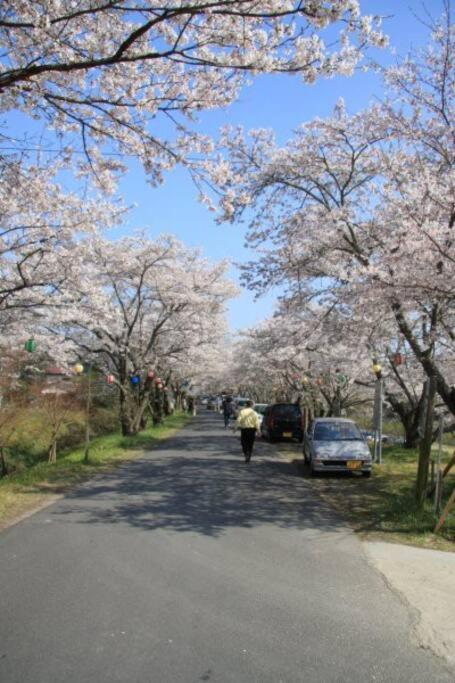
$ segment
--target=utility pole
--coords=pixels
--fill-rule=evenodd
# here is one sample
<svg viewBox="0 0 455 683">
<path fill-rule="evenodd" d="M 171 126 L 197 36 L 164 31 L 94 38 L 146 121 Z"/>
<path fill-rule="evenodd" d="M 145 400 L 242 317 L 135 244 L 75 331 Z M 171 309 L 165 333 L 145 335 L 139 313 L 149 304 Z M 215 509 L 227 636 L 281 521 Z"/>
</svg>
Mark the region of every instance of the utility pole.
<svg viewBox="0 0 455 683">
<path fill-rule="evenodd" d="M 383 388 L 382 367 L 375 357 L 373 363 L 372 370 L 376 377 L 374 403 L 373 428 L 375 436 L 374 445 L 374 461 L 382 465 L 382 437 L 383 415 Z"/>
</svg>

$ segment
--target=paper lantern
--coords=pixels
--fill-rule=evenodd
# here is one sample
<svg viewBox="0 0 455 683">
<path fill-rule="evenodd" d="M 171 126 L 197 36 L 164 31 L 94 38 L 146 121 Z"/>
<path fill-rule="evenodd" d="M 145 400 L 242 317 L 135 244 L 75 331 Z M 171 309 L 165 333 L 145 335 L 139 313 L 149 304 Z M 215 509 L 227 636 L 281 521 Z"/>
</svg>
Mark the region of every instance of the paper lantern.
<svg viewBox="0 0 455 683">
<path fill-rule="evenodd" d="M 34 339 L 32 337 L 25 342 L 24 347 L 26 351 L 30 352 L 30 353 L 35 351 L 36 349 L 36 343 Z"/>
<path fill-rule="evenodd" d="M 150 369 L 147 373 L 147 380 L 150 381 L 154 379 L 154 372 L 151 370 Z"/>
<path fill-rule="evenodd" d="M 130 382 L 133 386 L 137 386 L 140 382 L 140 377 L 137 375 L 132 375 L 130 378 Z"/>
<path fill-rule="evenodd" d="M 379 380 L 381 378 L 382 374 L 382 366 L 375 360 L 374 359 L 372 367 L 372 371 L 376 376 Z"/>
<path fill-rule="evenodd" d="M 110 374 L 109 373 L 106 377 L 107 384 L 111 385 L 112 384 L 113 384 L 115 379 L 114 375 Z"/>
<path fill-rule="evenodd" d="M 80 363 L 76 363 L 74 367 L 74 372 L 78 375 L 82 374 L 84 370 L 84 366 Z"/>
<path fill-rule="evenodd" d="M 392 361 L 394 366 L 398 366 L 404 363 L 404 358 L 402 354 L 397 352 L 397 353 L 394 354 Z"/>
</svg>

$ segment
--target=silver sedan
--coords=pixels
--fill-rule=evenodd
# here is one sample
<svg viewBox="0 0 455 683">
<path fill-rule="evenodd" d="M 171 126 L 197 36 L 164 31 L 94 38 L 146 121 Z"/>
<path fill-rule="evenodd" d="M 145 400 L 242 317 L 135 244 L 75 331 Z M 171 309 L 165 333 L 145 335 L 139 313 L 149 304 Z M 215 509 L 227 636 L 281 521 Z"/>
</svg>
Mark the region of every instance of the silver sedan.
<svg viewBox="0 0 455 683">
<path fill-rule="evenodd" d="M 322 472 L 358 471 L 368 478 L 371 474 L 372 459 L 370 450 L 357 425 L 351 420 L 340 418 L 316 418 L 310 424 L 304 437 L 303 450 L 305 462 L 309 465 L 311 474 Z"/>
</svg>

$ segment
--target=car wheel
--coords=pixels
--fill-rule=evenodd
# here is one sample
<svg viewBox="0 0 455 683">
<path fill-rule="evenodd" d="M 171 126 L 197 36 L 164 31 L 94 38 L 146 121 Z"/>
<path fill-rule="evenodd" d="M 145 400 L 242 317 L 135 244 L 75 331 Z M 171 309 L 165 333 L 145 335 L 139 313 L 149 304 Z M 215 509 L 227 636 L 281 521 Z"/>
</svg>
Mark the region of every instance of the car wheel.
<svg viewBox="0 0 455 683">
<path fill-rule="evenodd" d="M 364 471 L 363 473 L 362 471 L 362 476 L 366 478 L 370 478 L 371 476 L 371 471 Z"/>
</svg>

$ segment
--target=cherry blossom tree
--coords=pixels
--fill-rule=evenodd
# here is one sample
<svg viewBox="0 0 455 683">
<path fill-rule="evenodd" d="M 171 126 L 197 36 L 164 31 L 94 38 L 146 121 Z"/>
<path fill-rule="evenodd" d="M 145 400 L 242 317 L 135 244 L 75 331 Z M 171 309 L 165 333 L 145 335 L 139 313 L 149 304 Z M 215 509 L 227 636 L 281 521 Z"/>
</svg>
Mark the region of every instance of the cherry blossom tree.
<svg viewBox="0 0 455 683">
<path fill-rule="evenodd" d="M 65 336 L 78 348 L 80 357 L 101 372 L 111 375 L 119 391 L 121 424 L 124 435 L 135 434 L 144 424 L 144 416 L 156 397 L 156 379 L 171 383 L 174 364 L 178 364 L 198 347 L 209 347 L 220 343 L 220 331 L 224 332 L 224 304 L 237 291 L 225 278 L 226 263 L 212 265 L 202 259 L 198 251 L 188 249 L 170 236 L 151 241 L 141 236 L 110 242 L 97 238 L 86 242 L 78 280 L 72 291 L 73 305 L 61 310 L 57 321 L 47 324 L 56 334 Z"/>
<path fill-rule="evenodd" d="M 330 118 L 304 124 L 286 147 L 277 147 L 270 131 L 253 131 L 247 140 L 242 130 L 226 130 L 220 144 L 229 157 L 216 159 L 209 170 L 220 192 L 221 219 L 229 221 L 245 219 L 249 222 L 247 241 L 260 255 L 245 268 L 244 282 L 259 293 L 276 284 L 286 287 L 285 299 L 295 311 L 316 302 L 338 315 L 347 313 L 374 335 L 379 321 L 393 321 L 390 340 L 402 336 L 427 375 L 435 378 L 438 393 L 449 410 L 455 414 L 453 314 L 454 268 L 454 143 L 452 122 L 454 118 L 454 34 L 448 1 L 442 18 L 433 27 L 432 38 L 423 55 L 413 57 L 385 73 L 391 96 L 387 101 L 350 116 L 341 101 Z"/>
<path fill-rule="evenodd" d="M 384 45 L 386 40 L 371 17 L 361 16 L 358 0 L 250 0 L 166 1 L 146 0 L 95 0 L 59 0 L 25 3 L 20 0 L 9 0 L 0 8 L 0 42 L 2 49 L 0 84 L 3 111 L 20 110 L 45 122 L 61 140 L 68 156 L 73 150 L 76 133 L 86 155 L 80 163 L 81 172 L 93 173 L 102 185 L 108 188 L 116 173 L 124 169 L 121 156 L 132 155 L 139 157 L 152 182 L 161 181 L 161 172 L 196 151 L 205 152 L 208 143 L 205 137 L 190 133 L 185 124 L 199 111 L 228 105 L 237 97 L 248 76 L 263 72 L 301 73 L 304 80 L 311 83 L 318 77 L 352 73 L 366 45 Z M 171 140 L 164 131 L 169 126 L 177 132 L 177 139 Z M 105 157 L 107 143 L 120 157 Z M 334 24 L 338 30 L 338 42 L 329 30 Z M 322 38 L 325 30 L 330 37 L 326 44 Z M 164 126 L 156 126 L 161 118 Z"/>
<path fill-rule="evenodd" d="M 38 313 L 41 307 L 52 302 L 56 305 L 63 285 L 68 279 L 78 259 L 77 242 L 83 236 L 116 223 L 121 213 L 121 208 L 112 203 L 108 203 L 101 197 L 83 199 L 76 194 L 64 191 L 55 178 L 62 167 L 61 163 L 38 165 L 24 163 L 24 158 L 7 157 L 0 155 L 0 220 L 0 266 L 2 274 L 0 285 L 0 327 L 8 325 L 16 309 L 20 310 L 23 323 L 26 313 Z"/>
<path fill-rule="evenodd" d="M 78 259 L 76 243 L 82 234 L 115 222 L 118 208 L 101 201 L 86 183 L 112 194 L 128 156 L 139 157 L 151 183 L 161 182 L 164 171 L 179 162 L 192 166 L 191 156 L 207 154 L 212 142 L 192 129 L 193 118 L 202 110 L 226 106 L 237 98 L 241 87 L 257 72 L 299 72 L 307 83 L 320 76 L 351 73 L 366 46 L 386 43 L 373 18 L 360 15 L 358 0 L 252 1 L 210 0 L 206 2 L 191 1 L 119 0 L 48 0 L 26 3 L 21 0 L 9 0 L 0 6 L 0 42 L 2 53 L 0 68 L 1 111 L 5 117 L 0 133 L 0 213 L 1 219 L 0 252 L 3 280 L 0 295 L 0 327 L 7 324 L 6 308 L 36 313 L 57 296 Z M 31 124 L 23 135 L 16 121 L 17 111 Z M 70 178 L 70 193 L 62 186 L 62 176 Z M 332 27 L 338 31 L 338 41 L 333 39 Z M 324 43 L 323 33 L 328 32 L 330 42 Z"/>
</svg>

